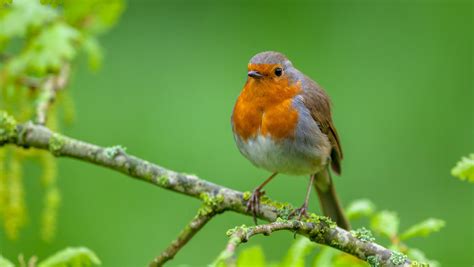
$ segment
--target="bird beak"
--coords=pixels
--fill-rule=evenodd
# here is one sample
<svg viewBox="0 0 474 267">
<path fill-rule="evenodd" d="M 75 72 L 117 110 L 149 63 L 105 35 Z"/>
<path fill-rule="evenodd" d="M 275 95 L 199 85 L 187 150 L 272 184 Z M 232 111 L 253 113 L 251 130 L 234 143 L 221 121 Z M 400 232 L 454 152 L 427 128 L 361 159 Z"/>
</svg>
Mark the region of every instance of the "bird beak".
<svg viewBox="0 0 474 267">
<path fill-rule="evenodd" d="M 257 71 L 251 70 L 253 71 L 249 71 L 248 74 L 248 76 L 254 78 L 259 78 L 263 77 L 263 75 Z"/>
</svg>

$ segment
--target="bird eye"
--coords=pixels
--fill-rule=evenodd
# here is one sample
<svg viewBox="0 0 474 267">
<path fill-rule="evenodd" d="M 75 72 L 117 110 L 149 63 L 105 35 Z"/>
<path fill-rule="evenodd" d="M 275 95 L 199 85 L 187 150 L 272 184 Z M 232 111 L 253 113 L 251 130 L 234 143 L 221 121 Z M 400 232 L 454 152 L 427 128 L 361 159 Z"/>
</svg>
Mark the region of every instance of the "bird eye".
<svg viewBox="0 0 474 267">
<path fill-rule="evenodd" d="M 276 76 L 281 76 L 282 74 L 282 68 L 279 68 L 279 67 L 274 70 L 276 71 L 274 71 Z"/>
</svg>

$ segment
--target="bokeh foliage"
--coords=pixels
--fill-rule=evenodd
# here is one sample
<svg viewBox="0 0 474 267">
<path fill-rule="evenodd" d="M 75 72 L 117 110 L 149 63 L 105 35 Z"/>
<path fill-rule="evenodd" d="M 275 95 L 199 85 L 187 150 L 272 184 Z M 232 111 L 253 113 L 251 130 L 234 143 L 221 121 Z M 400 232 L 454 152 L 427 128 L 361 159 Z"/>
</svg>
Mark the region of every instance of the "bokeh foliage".
<svg viewBox="0 0 474 267">
<path fill-rule="evenodd" d="M 5 110 L 21 122 L 36 119 L 40 103 L 49 105 L 46 126 L 54 130 L 58 130 L 61 122 L 71 123 L 74 117 L 73 102 L 66 88 L 48 88 L 49 80 L 61 75 L 64 68 L 70 68 L 80 51 L 85 51 L 88 55 L 91 69 L 96 69 L 100 66 L 101 50 L 96 37 L 115 24 L 123 9 L 123 2 L 119 0 L 106 2 L 100 1 L 82 1 L 78 6 L 77 1 L 65 1 L 60 8 L 54 3 L 41 3 L 35 0 L 19 0 L 4 5 L 0 11 L 0 109 Z M 17 240 L 20 230 L 28 220 L 22 169 L 22 163 L 29 159 L 36 161 L 42 166 L 42 173 L 34 178 L 39 178 L 44 189 L 41 235 L 44 240 L 51 241 L 54 236 L 57 222 L 57 214 L 61 199 L 60 189 L 57 184 L 57 163 L 53 156 L 47 152 L 7 147 L 0 150 L 0 212 L 7 237 Z M 63 79 L 70 79 L 68 71 Z M 51 100 L 51 94 L 56 95 Z"/>
<path fill-rule="evenodd" d="M 465 157 L 462 158 L 451 171 L 451 174 L 461 180 L 466 180 L 470 182 L 474 182 L 474 154 L 470 154 L 469 156 Z"/>
<path fill-rule="evenodd" d="M 100 265 L 101 261 L 95 253 L 89 249 L 85 247 L 68 247 L 57 252 L 43 260 L 38 261 L 38 259 L 34 256 L 27 260 L 25 259 L 23 255 L 19 255 L 19 266 L 24 267 L 36 267 L 34 266 L 43 267 L 80 267 L 85 266 Z M 0 255 L 0 266 L 5 267 L 11 267 L 18 266 L 8 259 L 5 258 Z"/>
</svg>

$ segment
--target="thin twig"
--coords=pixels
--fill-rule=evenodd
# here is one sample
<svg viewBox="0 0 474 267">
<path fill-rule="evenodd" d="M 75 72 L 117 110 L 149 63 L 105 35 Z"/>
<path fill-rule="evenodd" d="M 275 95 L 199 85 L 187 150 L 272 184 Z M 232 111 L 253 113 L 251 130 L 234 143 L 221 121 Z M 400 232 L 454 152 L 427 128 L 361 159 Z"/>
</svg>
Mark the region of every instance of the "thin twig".
<svg viewBox="0 0 474 267">
<path fill-rule="evenodd" d="M 216 215 L 216 211 L 212 209 L 208 211 L 205 210 L 210 207 L 203 207 L 205 208 L 200 208 L 197 214 L 185 227 L 180 233 L 176 239 L 158 256 L 148 265 L 151 267 L 156 267 L 161 266 L 165 263 L 173 258 L 179 251 L 182 247 L 186 245 L 189 240 L 200 230 Z"/>
<path fill-rule="evenodd" d="M 47 118 L 47 113 L 50 106 L 54 101 L 56 97 L 57 92 L 65 88 L 68 82 L 70 74 L 70 64 L 65 64 L 57 75 L 53 75 L 49 77 L 45 78 L 43 82 L 35 86 L 41 89 L 39 98 L 36 109 L 36 123 L 43 125 L 45 125 Z"/>
<path fill-rule="evenodd" d="M 237 247 L 242 243 L 246 242 L 255 235 L 260 234 L 269 235 L 275 231 L 284 230 L 288 230 L 295 231 L 297 230 L 295 226 L 300 224 L 304 226 L 304 223 L 295 221 L 287 221 L 285 222 L 277 222 L 249 227 L 247 227 L 244 225 L 236 228 L 228 232 L 229 240 L 224 250 L 221 252 L 212 265 L 213 266 L 217 266 L 221 263 L 225 263 L 225 266 L 235 266 L 235 262 L 234 257 Z"/>
<path fill-rule="evenodd" d="M 56 133 L 43 126 L 30 123 L 16 124 L 13 118 L 4 112 L 0 112 L 0 146 L 4 144 L 13 144 L 24 147 L 31 147 L 48 150 L 56 156 L 61 156 L 73 158 L 92 163 L 112 169 L 140 180 L 145 181 L 166 189 L 204 200 L 203 196 L 207 197 L 209 202 L 217 203 L 222 211 L 231 210 L 245 215 L 252 216 L 251 212 L 247 211 L 246 206 L 251 192 L 244 193 L 200 179 L 195 175 L 180 173 L 173 171 L 128 154 L 119 146 L 106 148 L 81 141 Z M 360 259 L 365 260 L 370 256 L 377 256 L 381 261 L 388 262 L 392 254 L 392 251 L 374 242 L 365 242 L 354 237 L 350 232 L 338 227 L 334 223 L 330 224 L 317 215 L 311 222 L 313 231 L 300 232 L 312 238 L 315 242 L 326 245 L 348 253 Z M 257 215 L 260 219 L 272 222 L 278 218 L 286 220 L 293 209 L 292 205 L 274 201 L 264 196 Z M 406 265 L 411 261 L 406 259 L 401 262 Z"/>
</svg>

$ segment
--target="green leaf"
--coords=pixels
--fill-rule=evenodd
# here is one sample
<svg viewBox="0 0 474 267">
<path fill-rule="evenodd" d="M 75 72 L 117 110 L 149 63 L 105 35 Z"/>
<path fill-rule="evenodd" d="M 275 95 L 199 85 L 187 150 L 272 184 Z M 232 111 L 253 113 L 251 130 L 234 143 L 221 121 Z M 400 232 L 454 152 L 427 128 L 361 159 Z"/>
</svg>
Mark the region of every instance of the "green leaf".
<svg viewBox="0 0 474 267">
<path fill-rule="evenodd" d="M 125 7 L 124 0 L 82 0 L 79 5 L 76 0 L 64 0 L 64 14 L 67 22 L 73 25 L 77 25 L 81 28 L 90 33 L 97 34 L 104 32 L 116 24 Z"/>
<path fill-rule="evenodd" d="M 294 241 L 287 253 L 283 261 L 280 266 L 283 267 L 305 267 L 305 257 L 316 247 L 316 243 L 311 242 L 308 238 L 302 237 Z"/>
<path fill-rule="evenodd" d="M 76 54 L 76 45 L 79 40 L 80 35 L 77 30 L 62 22 L 58 22 L 44 28 L 31 42 L 26 49 L 17 57 L 10 61 L 9 68 L 12 73 L 18 73 L 26 71 L 41 75 L 51 71 L 58 71 L 64 62 L 65 61 L 73 59 Z"/>
<path fill-rule="evenodd" d="M 70 60 L 75 56 L 76 50 L 74 42 L 78 40 L 80 34 L 73 28 L 64 23 L 56 23 L 43 31 L 35 40 L 32 44 L 31 50 L 36 52 L 31 57 L 31 65 L 38 69 L 41 73 L 50 69 L 58 70 L 62 65 L 63 61 Z"/>
<path fill-rule="evenodd" d="M 349 254 L 343 253 L 341 253 L 335 257 L 332 263 L 331 267 L 349 267 L 347 266 L 354 267 L 367 267 L 367 262 L 361 260 Z"/>
<path fill-rule="evenodd" d="M 315 257 L 312 266 L 315 267 L 332 267 L 334 258 L 336 255 L 340 254 L 340 252 L 336 250 L 329 247 L 324 246 L 320 246 L 321 248 Z"/>
<path fill-rule="evenodd" d="M 3 5 L 12 4 L 13 0 L 0 0 L 0 5 Z"/>
<path fill-rule="evenodd" d="M 266 267 L 264 255 L 262 248 L 259 246 L 254 246 L 245 249 L 240 252 L 239 255 L 237 259 L 237 266 L 248 267 Z"/>
<path fill-rule="evenodd" d="M 95 37 L 91 36 L 89 36 L 84 39 L 84 41 L 83 45 L 84 49 L 88 55 L 88 59 L 89 67 L 93 70 L 98 70 L 100 67 L 102 62 L 103 56 L 102 50 L 100 45 L 98 41 Z"/>
<path fill-rule="evenodd" d="M 13 37 L 24 37 L 29 30 L 38 28 L 45 23 L 54 19 L 57 17 L 57 13 L 54 9 L 42 5 L 36 0 L 16 0 L 7 8 L 0 8 L 0 40 Z"/>
<path fill-rule="evenodd" d="M 400 240 L 404 240 L 415 237 L 421 236 L 425 236 L 425 237 L 434 232 L 438 232 L 441 228 L 445 226 L 445 221 L 438 219 L 434 218 L 430 218 L 413 226 L 400 235 Z"/>
<path fill-rule="evenodd" d="M 70 267 L 89 266 L 93 264 L 96 265 L 100 265 L 101 262 L 94 252 L 87 248 L 83 247 L 69 247 L 58 252 L 54 254 L 38 264 L 38 267 Z"/>
<path fill-rule="evenodd" d="M 394 212 L 384 210 L 376 214 L 371 220 L 371 227 L 374 231 L 378 233 L 386 236 L 390 238 L 396 236 L 398 232 L 399 223 L 399 219 L 396 213 Z"/>
<path fill-rule="evenodd" d="M 351 203 L 346 210 L 346 215 L 347 215 L 349 219 L 355 219 L 366 216 L 369 216 L 373 214 L 375 210 L 375 206 L 370 200 L 366 199 L 359 199 L 361 200 L 356 200 Z"/>
<path fill-rule="evenodd" d="M 469 157 L 463 157 L 456 165 L 451 171 L 451 174 L 461 180 L 466 180 L 470 182 L 474 182 L 474 154 L 470 154 Z"/>
<path fill-rule="evenodd" d="M 51 5 L 52 7 L 56 7 L 63 3 L 63 0 L 40 0 L 40 3 L 44 5 Z"/>
<path fill-rule="evenodd" d="M 0 266 L 3 267 L 15 267 L 15 265 L 7 259 L 5 258 L 1 255 L 0 256 Z"/>
</svg>

